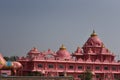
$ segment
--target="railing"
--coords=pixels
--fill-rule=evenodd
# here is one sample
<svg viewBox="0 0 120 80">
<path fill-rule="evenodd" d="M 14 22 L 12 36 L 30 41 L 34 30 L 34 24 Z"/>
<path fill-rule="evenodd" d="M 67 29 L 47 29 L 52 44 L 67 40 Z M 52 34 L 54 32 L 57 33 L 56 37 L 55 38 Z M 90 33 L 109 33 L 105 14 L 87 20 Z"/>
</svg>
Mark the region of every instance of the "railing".
<svg viewBox="0 0 120 80">
<path fill-rule="evenodd" d="M 0 77 L 0 80 L 73 80 L 73 77 L 48 77 L 34 76 L 9 76 L 7 77 Z"/>
</svg>

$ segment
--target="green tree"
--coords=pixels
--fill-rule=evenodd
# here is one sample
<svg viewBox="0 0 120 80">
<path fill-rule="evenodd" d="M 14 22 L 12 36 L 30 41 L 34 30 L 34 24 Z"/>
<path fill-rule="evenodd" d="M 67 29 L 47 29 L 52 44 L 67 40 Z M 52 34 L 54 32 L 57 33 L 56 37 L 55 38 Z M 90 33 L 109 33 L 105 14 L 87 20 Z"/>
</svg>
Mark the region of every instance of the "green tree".
<svg viewBox="0 0 120 80">
<path fill-rule="evenodd" d="M 17 56 L 11 56 L 10 59 L 10 61 L 17 61 L 19 57 Z"/>
<path fill-rule="evenodd" d="M 17 61 L 19 57 L 18 56 L 14 56 L 8 57 L 9 56 L 4 56 L 4 59 L 7 61 Z"/>
<path fill-rule="evenodd" d="M 4 55 L 4 59 L 7 61 L 11 60 L 10 59 L 9 57 L 5 56 Z"/>
<path fill-rule="evenodd" d="M 84 73 L 85 79 L 86 80 L 92 80 L 92 76 L 93 76 L 91 72 L 92 71 L 87 71 Z"/>
<path fill-rule="evenodd" d="M 91 71 L 85 71 L 82 75 L 81 73 L 79 77 L 82 79 L 80 80 L 92 80 L 93 73 L 92 75 Z"/>
</svg>

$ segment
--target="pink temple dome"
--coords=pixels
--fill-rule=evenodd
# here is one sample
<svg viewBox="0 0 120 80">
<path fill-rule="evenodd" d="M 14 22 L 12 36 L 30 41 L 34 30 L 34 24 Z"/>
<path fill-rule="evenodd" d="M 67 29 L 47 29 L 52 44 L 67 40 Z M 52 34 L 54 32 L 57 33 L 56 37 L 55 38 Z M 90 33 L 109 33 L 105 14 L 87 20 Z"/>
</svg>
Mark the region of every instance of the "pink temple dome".
<svg viewBox="0 0 120 80">
<path fill-rule="evenodd" d="M 71 57 L 70 53 L 67 51 L 65 46 L 63 44 L 56 53 L 56 57 L 59 57 L 59 59 L 70 59 Z"/>
<path fill-rule="evenodd" d="M 40 53 L 37 48 L 33 47 L 28 53 L 28 55 L 31 54 L 35 53 L 36 54 Z"/>
<path fill-rule="evenodd" d="M 99 38 L 95 32 L 94 30 L 93 32 L 89 38 L 86 42 L 83 47 L 102 47 L 104 44 L 103 43 Z"/>
</svg>

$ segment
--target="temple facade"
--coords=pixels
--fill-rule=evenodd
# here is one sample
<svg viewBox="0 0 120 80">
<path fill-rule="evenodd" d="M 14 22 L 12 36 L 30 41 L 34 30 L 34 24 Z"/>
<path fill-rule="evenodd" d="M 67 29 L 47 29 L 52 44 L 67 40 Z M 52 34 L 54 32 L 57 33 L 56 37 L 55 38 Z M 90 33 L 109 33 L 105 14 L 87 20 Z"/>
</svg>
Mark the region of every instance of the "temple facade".
<svg viewBox="0 0 120 80">
<path fill-rule="evenodd" d="M 49 49 L 49 50 L 41 52 L 36 48 L 35 47 L 30 50 L 27 54 L 26 57 L 22 57 L 18 60 L 23 66 L 23 67 L 19 72 L 18 70 L 18 75 L 28 75 L 29 73 L 37 71 L 41 73 L 45 76 L 73 76 L 75 80 L 80 80 L 80 75 L 84 73 L 87 70 L 91 71 L 91 72 L 93 75 L 93 80 L 113 80 L 120 79 L 120 62 L 115 60 L 115 56 L 110 50 L 106 48 L 104 44 L 99 38 L 97 34 L 96 34 L 94 30 L 93 32 L 85 43 L 82 47 L 77 47 L 76 51 L 73 53 L 69 53 L 64 45 L 61 46 L 57 52 L 55 52 Z"/>
</svg>

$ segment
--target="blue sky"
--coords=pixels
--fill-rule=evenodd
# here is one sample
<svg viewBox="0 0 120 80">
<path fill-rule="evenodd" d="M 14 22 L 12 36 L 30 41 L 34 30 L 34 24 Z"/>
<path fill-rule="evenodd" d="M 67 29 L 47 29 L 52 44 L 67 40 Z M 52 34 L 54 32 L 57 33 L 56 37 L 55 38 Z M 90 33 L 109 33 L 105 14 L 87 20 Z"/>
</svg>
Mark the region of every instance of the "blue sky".
<svg viewBox="0 0 120 80">
<path fill-rule="evenodd" d="M 41 51 L 47 50 L 49 48 L 54 51 L 57 51 L 61 45 L 62 44 L 64 44 L 69 52 L 74 52 L 78 46 L 82 47 L 83 45 L 89 37 L 93 30 L 94 29 L 107 48 L 108 48 L 117 55 L 119 55 L 120 51 L 120 35 L 119 37 L 120 31 L 120 1 L 118 0 L 0 0 L 0 52 L 5 56 L 11 56 L 16 55 L 21 56 L 25 56 L 29 50 L 33 47 L 36 47 Z"/>
</svg>

